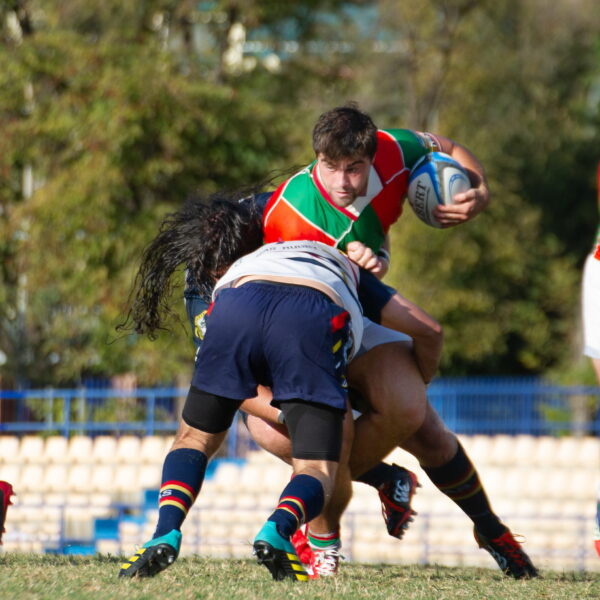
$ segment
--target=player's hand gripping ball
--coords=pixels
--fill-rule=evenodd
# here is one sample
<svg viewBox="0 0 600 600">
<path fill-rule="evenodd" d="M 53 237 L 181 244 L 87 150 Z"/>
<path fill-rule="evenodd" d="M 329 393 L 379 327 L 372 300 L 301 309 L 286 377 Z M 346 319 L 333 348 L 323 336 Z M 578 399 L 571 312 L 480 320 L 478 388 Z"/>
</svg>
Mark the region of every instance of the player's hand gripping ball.
<svg viewBox="0 0 600 600">
<path fill-rule="evenodd" d="M 421 158 L 414 166 L 409 177 L 408 200 L 418 218 L 432 227 L 441 228 L 440 224 L 431 213 L 437 205 L 451 204 L 455 195 L 466 191 L 472 187 L 468 175 L 461 165 L 447 154 L 439 152 L 432 152 Z"/>
</svg>

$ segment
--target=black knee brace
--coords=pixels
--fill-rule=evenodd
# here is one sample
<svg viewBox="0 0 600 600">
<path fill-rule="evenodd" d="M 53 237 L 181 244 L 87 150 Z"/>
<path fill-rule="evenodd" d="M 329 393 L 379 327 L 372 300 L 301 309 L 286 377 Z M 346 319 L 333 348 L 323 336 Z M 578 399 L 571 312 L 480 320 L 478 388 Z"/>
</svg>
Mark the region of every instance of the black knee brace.
<svg viewBox="0 0 600 600">
<path fill-rule="evenodd" d="M 220 433 L 227 430 L 231 425 L 236 412 L 243 401 L 234 400 L 208 393 L 191 386 L 182 412 L 182 418 L 185 423 L 192 427 L 208 433 Z"/>
<path fill-rule="evenodd" d="M 341 450 L 344 412 L 331 407 L 297 400 L 281 401 L 280 407 L 285 416 L 285 420 L 292 443 L 292 456 L 299 459 L 314 460 L 325 460 L 339 462 Z"/>
</svg>

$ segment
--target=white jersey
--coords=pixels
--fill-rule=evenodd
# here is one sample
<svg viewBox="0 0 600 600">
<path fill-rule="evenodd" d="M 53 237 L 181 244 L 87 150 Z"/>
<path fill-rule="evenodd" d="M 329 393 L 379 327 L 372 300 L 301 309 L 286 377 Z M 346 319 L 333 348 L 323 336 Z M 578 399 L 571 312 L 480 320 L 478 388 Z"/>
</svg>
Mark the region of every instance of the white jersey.
<svg viewBox="0 0 600 600">
<path fill-rule="evenodd" d="M 213 293 L 213 301 L 222 289 L 234 286 L 239 279 L 246 276 L 271 276 L 315 282 L 327 288 L 340 306 L 347 310 L 351 318 L 351 332 L 353 339 L 351 356 L 357 351 L 361 344 L 363 329 L 362 309 L 358 297 L 359 268 L 346 256 L 334 248 L 315 241 L 291 241 L 267 244 L 235 261 L 216 283 Z"/>
<path fill-rule="evenodd" d="M 582 315 L 583 321 L 584 355 L 594 359 L 600 359 L 600 249 L 597 255 L 593 254 L 588 255 L 584 266 L 582 288 Z"/>
</svg>

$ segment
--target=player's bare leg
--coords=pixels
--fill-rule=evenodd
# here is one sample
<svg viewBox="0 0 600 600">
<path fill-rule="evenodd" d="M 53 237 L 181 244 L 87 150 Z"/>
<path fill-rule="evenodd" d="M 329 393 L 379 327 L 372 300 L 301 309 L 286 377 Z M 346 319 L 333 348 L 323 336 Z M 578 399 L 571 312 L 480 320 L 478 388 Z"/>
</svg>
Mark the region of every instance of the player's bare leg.
<svg viewBox="0 0 600 600">
<path fill-rule="evenodd" d="M 336 575 L 341 557 L 340 551 L 341 545 L 339 524 L 341 516 L 349 503 L 352 495 L 352 478 L 348 462 L 353 443 L 354 425 L 351 410 L 349 406 L 344 421 L 341 455 L 332 495 L 328 500 L 321 514 L 309 523 L 307 529 L 307 539 L 311 552 L 309 553 L 310 563 L 309 573 L 312 578 Z M 301 531 L 297 536 L 303 536 Z M 294 541 L 299 542 L 297 537 Z"/>
<path fill-rule="evenodd" d="M 171 485 L 172 481 L 168 482 L 168 489 L 161 489 L 159 504 L 163 502 L 158 512 L 174 505 L 176 514 L 181 512 L 183 521 L 201 486 L 207 461 L 216 452 L 226 436 L 227 430 L 220 433 L 208 433 L 192 427 L 181 420 L 174 442 L 163 466 L 163 480 L 165 473 L 165 466 L 170 459 L 177 455 L 177 460 L 182 461 L 186 469 L 196 481 L 194 485 Z M 181 531 L 174 527 L 167 527 L 163 532 L 155 532 L 155 537 L 146 543 L 132 556 L 122 563 L 118 577 L 124 578 L 153 577 L 173 564 L 178 556 L 181 543 Z"/>
<path fill-rule="evenodd" d="M 448 429 L 432 406 L 428 403 L 426 420 L 416 433 L 402 443 L 401 447 L 415 456 L 436 487 L 456 503 L 473 522 L 475 539 L 478 545 L 490 553 L 504 573 L 517 579 L 536 577 L 537 571 L 530 559 L 508 529 L 493 511 L 475 467 L 459 442 L 455 434 Z"/>
<path fill-rule="evenodd" d="M 426 388 L 408 346 L 402 343 L 388 343 L 376 347 L 352 361 L 348 369 L 348 380 L 351 387 L 357 390 L 367 403 L 369 410 L 364 412 L 356 421 L 354 442 L 349 464 L 353 476 L 357 476 L 367 471 L 383 459 L 396 447 L 420 428 L 426 415 Z"/>
<path fill-rule="evenodd" d="M 354 479 L 377 464 L 405 438 L 411 435 L 421 426 L 425 413 L 425 386 L 407 345 L 402 343 L 391 343 L 376 347 L 353 361 L 347 375 L 353 387 L 358 388 L 367 401 L 368 410 L 355 421 L 354 441 L 349 461 L 350 473 Z M 416 479 L 410 472 L 394 467 L 403 477 L 404 502 L 393 502 L 392 498 L 385 497 L 386 492 L 393 494 L 393 490 L 379 490 L 386 516 L 386 523 L 395 537 L 400 537 L 411 516 L 410 502 L 417 484 Z M 289 462 L 289 442 L 282 436 L 284 431 L 250 415 L 247 422 L 251 435 L 262 447 Z M 317 535 L 331 534 L 338 530 L 342 514 L 349 500 L 349 491 L 344 485 L 340 485 L 320 520 L 310 526 L 312 532 Z"/>
</svg>

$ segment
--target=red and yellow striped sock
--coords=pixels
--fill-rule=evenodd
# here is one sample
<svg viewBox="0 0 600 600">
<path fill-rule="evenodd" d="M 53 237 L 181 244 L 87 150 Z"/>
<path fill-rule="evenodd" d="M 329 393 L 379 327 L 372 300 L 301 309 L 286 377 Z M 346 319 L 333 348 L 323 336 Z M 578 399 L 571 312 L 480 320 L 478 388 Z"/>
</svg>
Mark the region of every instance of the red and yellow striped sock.
<svg viewBox="0 0 600 600">
<path fill-rule="evenodd" d="M 206 470 L 207 458 L 202 452 L 192 449 L 184 448 L 171 451 L 166 457 L 163 465 L 162 482 L 159 494 L 159 513 L 157 526 L 153 537 L 157 538 L 175 529 L 179 530 L 184 521 L 200 490 Z"/>
</svg>

